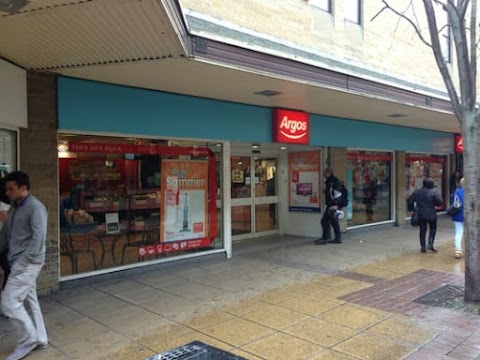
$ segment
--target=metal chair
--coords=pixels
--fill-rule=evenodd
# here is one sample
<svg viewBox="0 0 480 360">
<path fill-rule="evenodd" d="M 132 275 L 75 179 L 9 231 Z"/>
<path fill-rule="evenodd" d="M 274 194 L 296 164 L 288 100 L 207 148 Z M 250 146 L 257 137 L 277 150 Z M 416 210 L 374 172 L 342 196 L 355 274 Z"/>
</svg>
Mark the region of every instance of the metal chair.
<svg viewBox="0 0 480 360">
<path fill-rule="evenodd" d="M 139 233 L 140 237 L 139 239 L 132 239 L 132 233 L 127 233 L 127 242 L 123 246 L 122 250 L 121 263 L 123 266 L 125 258 L 125 252 L 127 248 L 132 247 L 137 248 L 137 262 L 143 261 L 144 257 L 139 255 L 138 249 L 144 247 L 151 246 L 159 244 L 160 240 L 160 216 L 149 216 L 145 221 L 145 229 Z"/>
<path fill-rule="evenodd" d="M 82 255 L 89 254 L 92 258 L 93 270 L 97 269 L 97 264 L 95 252 L 91 245 L 95 239 L 95 235 L 91 233 L 96 229 L 97 223 L 92 223 L 90 224 L 84 224 L 68 225 L 61 228 L 60 241 L 60 255 L 69 257 L 71 262 L 72 270 L 72 274 L 78 274 L 78 258 Z"/>
</svg>

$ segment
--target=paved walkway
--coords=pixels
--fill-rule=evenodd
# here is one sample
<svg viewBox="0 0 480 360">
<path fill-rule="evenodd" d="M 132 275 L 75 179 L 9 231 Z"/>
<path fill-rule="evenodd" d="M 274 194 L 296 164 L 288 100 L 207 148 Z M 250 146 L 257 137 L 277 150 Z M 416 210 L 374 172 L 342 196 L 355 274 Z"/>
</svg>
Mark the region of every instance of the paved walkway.
<svg viewBox="0 0 480 360">
<path fill-rule="evenodd" d="M 196 340 L 252 360 L 259 359 L 303 360 L 404 359 L 412 360 L 429 359 L 480 359 L 480 315 L 418 303 L 419 298 L 446 286 L 452 291 L 463 285 L 463 260 L 455 260 L 453 254 L 453 227 L 449 219 L 441 218 L 436 241 L 440 252 L 423 254 L 419 252 L 417 229 L 408 226 L 400 227 L 384 226 L 352 231 L 345 235 L 343 244 L 313 245 L 312 239 L 283 236 L 249 241 L 234 245 L 234 258 L 228 261 L 222 256 L 210 256 L 192 260 L 157 265 L 129 275 L 119 273 L 115 279 L 93 281 L 89 284 L 62 290 L 59 294 L 41 298 L 50 342 L 48 350 L 35 350 L 27 360 L 58 359 L 93 359 L 140 360 Z M 13 340 L 7 320 L 2 318 L 0 322 L 0 359 L 12 350 Z"/>
</svg>

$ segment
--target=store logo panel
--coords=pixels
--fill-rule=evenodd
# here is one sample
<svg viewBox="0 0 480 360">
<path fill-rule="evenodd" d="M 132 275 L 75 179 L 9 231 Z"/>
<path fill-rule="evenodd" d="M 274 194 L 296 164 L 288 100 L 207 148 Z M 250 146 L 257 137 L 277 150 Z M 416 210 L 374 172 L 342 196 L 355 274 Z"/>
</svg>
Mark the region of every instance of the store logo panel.
<svg viewBox="0 0 480 360">
<path fill-rule="evenodd" d="M 309 136 L 310 130 L 309 117 L 308 113 L 284 109 L 273 109 L 273 141 L 280 143 L 303 144 L 309 144 Z"/>
</svg>

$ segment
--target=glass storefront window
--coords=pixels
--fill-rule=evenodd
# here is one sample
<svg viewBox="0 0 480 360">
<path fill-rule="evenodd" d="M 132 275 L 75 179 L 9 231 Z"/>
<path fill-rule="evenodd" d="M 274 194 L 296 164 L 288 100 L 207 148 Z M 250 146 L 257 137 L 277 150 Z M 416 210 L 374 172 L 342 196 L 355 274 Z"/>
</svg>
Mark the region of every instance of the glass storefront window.
<svg viewBox="0 0 480 360">
<path fill-rule="evenodd" d="M 256 232 L 260 232 L 276 230 L 278 228 L 277 223 L 276 215 L 277 211 L 277 204 L 272 203 L 268 204 L 263 204 L 255 205 L 255 214 Z"/>
<path fill-rule="evenodd" d="M 424 177 L 429 177 L 433 179 L 435 188 L 445 201 L 446 197 L 447 191 L 446 165 L 447 157 L 442 155 L 420 154 L 406 154 L 405 189 L 405 202 L 407 202 L 409 196 L 414 190 L 423 186 L 423 181 Z M 439 210 L 445 209 L 445 205 L 443 205 Z M 407 209 L 406 216 L 408 217 L 410 214 Z"/>
<path fill-rule="evenodd" d="M 16 132 L 11 130 L 0 129 L 0 176 L 3 177 L 9 172 L 17 170 L 17 141 Z"/>
<path fill-rule="evenodd" d="M 360 151 L 349 150 L 347 154 L 348 164 L 347 185 L 351 194 L 351 200 L 348 206 L 347 212 L 348 226 L 362 225 L 391 220 L 392 215 L 391 210 L 391 182 L 392 154 L 388 152 Z"/>
<path fill-rule="evenodd" d="M 272 196 L 276 196 L 276 169 L 277 159 L 275 158 L 268 159 L 255 159 L 255 177 L 256 181 L 255 186 L 255 197 Z"/>
<path fill-rule="evenodd" d="M 231 199 L 242 198 L 249 198 L 251 194 L 251 165 L 249 156 L 232 156 L 231 159 Z"/>
<path fill-rule="evenodd" d="M 95 136 L 61 135 L 59 141 L 59 163 L 61 243 L 61 272 L 62 276 L 131 264 L 224 247 L 218 227 L 219 218 L 216 200 L 218 192 L 217 172 L 219 160 L 208 145 L 194 145 L 177 142 L 171 147 L 167 141 L 136 139 L 126 139 Z"/>
</svg>

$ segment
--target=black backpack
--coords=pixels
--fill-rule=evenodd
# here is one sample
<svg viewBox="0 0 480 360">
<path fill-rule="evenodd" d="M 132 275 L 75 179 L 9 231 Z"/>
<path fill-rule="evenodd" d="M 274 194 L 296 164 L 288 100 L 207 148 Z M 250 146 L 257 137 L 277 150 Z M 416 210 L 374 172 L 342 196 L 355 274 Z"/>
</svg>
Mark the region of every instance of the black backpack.
<svg viewBox="0 0 480 360">
<path fill-rule="evenodd" d="M 340 181 L 341 196 L 340 201 L 340 207 L 346 207 L 348 204 L 349 199 L 348 198 L 348 190 L 343 181 Z"/>
</svg>

